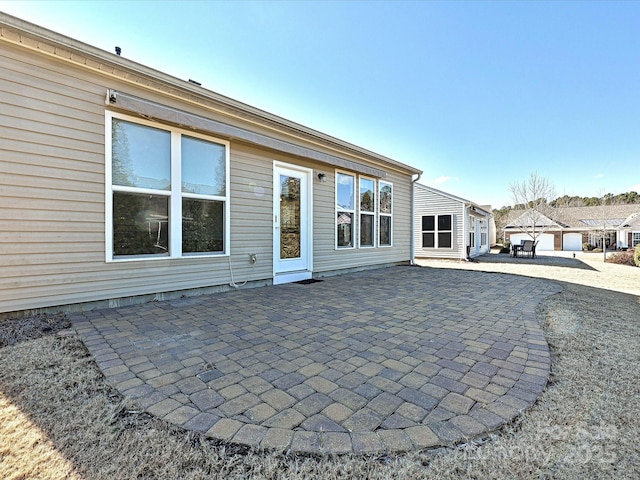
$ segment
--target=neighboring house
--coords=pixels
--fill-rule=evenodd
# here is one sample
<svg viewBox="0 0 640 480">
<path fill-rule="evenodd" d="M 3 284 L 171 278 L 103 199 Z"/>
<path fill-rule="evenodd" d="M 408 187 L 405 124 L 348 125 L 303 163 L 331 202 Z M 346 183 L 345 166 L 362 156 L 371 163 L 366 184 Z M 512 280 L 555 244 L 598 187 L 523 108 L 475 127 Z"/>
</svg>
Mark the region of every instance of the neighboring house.
<svg viewBox="0 0 640 480">
<path fill-rule="evenodd" d="M 411 262 L 412 181 L 422 172 L 417 169 L 202 88 L 197 83 L 176 78 L 0 12 L 0 313 L 92 302 L 84 308 L 224 290 L 232 286 L 277 284 L 366 268 Z"/>
<path fill-rule="evenodd" d="M 629 205 L 620 205 L 561 208 L 554 212 L 536 216 L 536 231 L 540 233 L 537 237 L 536 251 L 580 251 L 585 243 L 601 248 L 604 239 L 606 248 L 613 249 L 625 249 L 640 244 L 640 203 Z M 531 235 L 523 231 L 531 231 L 532 223 L 527 220 L 528 216 L 514 209 L 510 214 L 510 219 L 505 228 L 505 239 L 513 243 L 519 243 L 523 240 L 532 239 Z"/>
<path fill-rule="evenodd" d="M 414 187 L 414 253 L 416 257 L 424 257 L 462 259 L 472 258 L 488 252 L 490 248 L 491 239 L 496 237 L 492 232 L 495 228 L 494 221 L 490 206 L 481 206 L 475 203 L 425 185 L 416 183 Z"/>
</svg>

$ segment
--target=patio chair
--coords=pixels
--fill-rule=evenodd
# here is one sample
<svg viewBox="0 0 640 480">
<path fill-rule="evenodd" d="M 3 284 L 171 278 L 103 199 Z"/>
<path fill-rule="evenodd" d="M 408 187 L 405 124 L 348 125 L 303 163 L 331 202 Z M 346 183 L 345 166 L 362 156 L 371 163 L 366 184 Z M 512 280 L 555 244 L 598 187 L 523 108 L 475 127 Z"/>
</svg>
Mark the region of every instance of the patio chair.
<svg viewBox="0 0 640 480">
<path fill-rule="evenodd" d="M 535 256 L 535 245 L 533 241 L 531 240 L 525 240 L 522 246 L 521 251 L 524 256 L 525 253 L 529 257 Z"/>
</svg>

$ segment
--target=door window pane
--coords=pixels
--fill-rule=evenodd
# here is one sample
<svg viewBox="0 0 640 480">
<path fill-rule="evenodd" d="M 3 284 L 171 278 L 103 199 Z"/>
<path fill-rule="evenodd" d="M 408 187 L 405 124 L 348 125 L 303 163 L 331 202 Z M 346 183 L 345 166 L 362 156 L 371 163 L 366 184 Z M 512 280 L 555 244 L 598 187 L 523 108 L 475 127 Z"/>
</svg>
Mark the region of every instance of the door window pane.
<svg viewBox="0 0 640 480">
<path fill-rule="evenodd" d="M 226 191 L 225 179 L 226 175 L 226 151 L 225 146 L 193 137 L 182 136 L 182 192 L 218 196 L 224 196 Z"/>
<path fill-rule="evenodd" d="M 301 200 L 300 196 L 301 188 L 301 178 L 280 175 L 280 259 L 301 258 L 301 221 L 300 217 L 301 207 Z"/>
<path fill-rule="evenodd" d="M 112 181 L 114 185 L 144 188 L 159 190 L 171 190 L 171 134 L 167 131 L 114 118 L 112 124 Z"/>
</svg>

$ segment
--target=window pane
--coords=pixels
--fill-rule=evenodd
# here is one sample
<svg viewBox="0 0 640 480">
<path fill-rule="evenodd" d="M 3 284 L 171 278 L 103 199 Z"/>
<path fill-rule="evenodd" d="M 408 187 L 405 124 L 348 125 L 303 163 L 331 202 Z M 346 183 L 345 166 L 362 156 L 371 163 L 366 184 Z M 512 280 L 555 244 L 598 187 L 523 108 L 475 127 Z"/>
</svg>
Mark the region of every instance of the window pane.
<svg viewBox="0 0 640 480">
<path fill-rule="evenodd" d="M 374 215 L 362 214 L 360 216 L 360 246 L 374 246 Z"/>
<path fill-rule="evenodd" d="M 435 234 L 433 233 L 423 233 L 422 236 L 423 248 L 434 248 L 435 246 Z"/>
<path fill-rule="evenodd" d="M 182 201 L 182 253 L 211 252 L 224 252 L 224 202 L 185 198 Z"/>
<path fill-rule="evenodd" d="M 451 215 L 439 215 L 438 218 L 438 230 L 451 230 Z"/>
<path fill-rule="evenodd" d="M 375 212 L 375 181 L 368 179 L 360 179 L 360 207 L 361 211 L 368 212 Z"/>
<path fill-rule="evenodd" d="M 115 256 L 122 255 L 135 255 L 158 254 L 163 255 L 168 253 L 169 237 L 168 213 L 169 197 L 153 195 L 135 194 L 120 192 L 113 192 L 113 251 Z"/>
<path fill-rule="evenodd" d="M 226 147 L 223 145 L 187 136 L 182 136 L 182 192 L 210 195 L 224 196 L 226 189 Z"/>
<path fill-rule="evenodd" d="M 354 191 L 355 181 L 354 176 L 340 173 L 338 173 L 336 177 L 337 181 L 337 205 L 339 209 L 353 210 L 355 209 L 354 200 Z"/>
<path fill-rule="evenodd" d="M 380 213 L 385 213 L 392 214 L 392 185 L 384 182 L 380 182 Z"/>
<path fill-rule="evenodd" d="M 114 118 L 112 124 L 112 180 L 114 185 L 128 186 L 161 190 L 169 190 L 171 185 L 170 179 L 171 175 L 170 171 L 171 139 L 170 132 Z"/>
<path fill-rule="evenodd" d="M 301 235 L 302 231 L 301 224 L 301 178 L 284 175 L 280 175 L 280 259 L 301 258 L 301 243 L 302 239 Z"/>
<path fill-rule="evenodd" d="M 434 231 L 435 229 L 435 217 L 432 215 L 428 216 L 423 216 L 422 219 L 422 231 Z"/>
<path fill-rule="evenodd" d="M 445 233 L 438 233 L 438 247 L 441 248 L 451 248 L 452 244 L 451 239 L 451 235 L 450 231 Z"/>
<path fill-rule="evenodd" d="M 380 245 L 391 245 L 391 217 L 387 216 L 380 216 L 380 236 L 379 234 L 380 241 Z"/>
<path fill-rule="evenodd" d="M 337 217 L 337 247 L 353 247 L 353 214 L 344 212 L 338 212 Z"/>
</svg>

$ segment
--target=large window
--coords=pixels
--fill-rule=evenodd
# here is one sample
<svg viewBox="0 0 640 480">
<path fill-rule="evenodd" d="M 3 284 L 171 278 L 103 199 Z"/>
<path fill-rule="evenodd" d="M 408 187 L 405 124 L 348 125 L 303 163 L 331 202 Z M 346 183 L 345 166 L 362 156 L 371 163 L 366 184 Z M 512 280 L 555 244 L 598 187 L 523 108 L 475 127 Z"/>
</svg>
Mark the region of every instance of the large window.
<svg viewBox="0 0 640 480">
<path fill-rule="evenodd" d="M 381 181 L 347 172 L 336 171 L 336 189 L 335 193 L 336 203 L 336 249 L 363 248 L 374 248 L 378 246 L 392 246 L 392 183 Z"/>
<path fill-rule="evenodd" d="M 392 246 L 392 229 L 393 195 L 393 188 L 391 183 L 380 181 L 379 184 L 379 246 Z"/>
<path fill-rule="evenodd" d="M 337 172 L 336 177 L 336 184 L 337 246 L 339 248 L 354 248 L 354 242 L 355 204 L 355 176 L 345 173 Z"/>
<path fill-rule="evenodd" d="M 359 180 L 360 208 L 360 247 L 375 247 L 375 233 L 376 193 L 376 185 L 375 180 L 362 177 Z"/>
<path fill-rule="evenodd" d="M 422 216 L 422 243 L 423 248 L 452 248 L 452 215 L 428 215 L 426 216 Z"/>
<path fill-rule="evenodd" d="M 635 247 L 640 244 L 640 232 L 633 232 L 632 235 L 632 247 L 636 248 Z"/>
<path fill-rule="evenodd" d="M 169 257 L 226 253 L 228 238 L 228 143 L 140 120 L 107 112 L 107 176 L 109 183 L 107 190 L 107 259 L 123 259 Z"/>
</svg>

